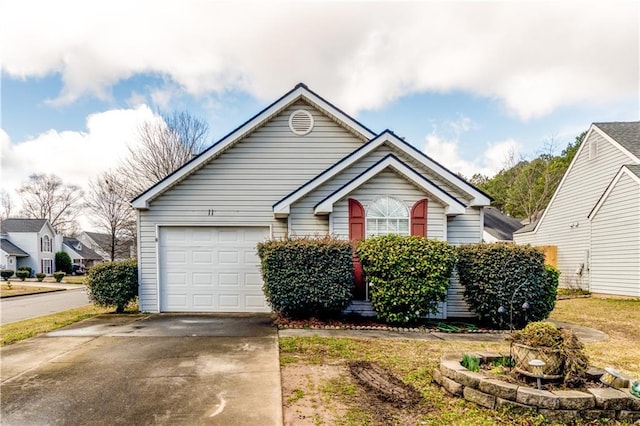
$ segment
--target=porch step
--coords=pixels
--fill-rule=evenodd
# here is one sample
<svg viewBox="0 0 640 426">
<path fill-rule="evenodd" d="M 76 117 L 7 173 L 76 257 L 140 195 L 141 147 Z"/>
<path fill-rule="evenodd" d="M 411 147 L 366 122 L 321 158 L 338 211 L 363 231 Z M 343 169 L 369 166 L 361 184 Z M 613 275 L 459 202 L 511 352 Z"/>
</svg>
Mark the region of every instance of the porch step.
<svg viewBox="0 0 640 426">
<path fill-rule="evenodd" d="M 365 317 L 375 317 L 376 313 L 370 301 L 358 300 L 353 300 L 349 306 L 342 312 L 345 314 L 356 314 Z"/>
</svg>

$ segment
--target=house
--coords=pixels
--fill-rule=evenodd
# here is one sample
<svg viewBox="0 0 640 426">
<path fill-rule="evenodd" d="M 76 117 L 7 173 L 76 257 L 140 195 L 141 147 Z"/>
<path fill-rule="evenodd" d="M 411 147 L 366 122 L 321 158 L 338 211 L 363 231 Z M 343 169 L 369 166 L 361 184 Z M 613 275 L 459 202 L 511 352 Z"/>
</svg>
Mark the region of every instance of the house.
<svg viewBox="0 0 640 426">
<path fill-rule="evenodd" d="M 104 259 L 93 250 L 75 238 L 67 237 L 63 237 L 62 250 L 70 256 L 73 264 L 82 265 L 87 268 L 91 267 L 94 263 L 102 261 Z"/>
<path fill-rule="evenodd" d="M 93 232 L 82 232 L 78 235 L 77 240 L 100 256 L 101 260 L 106 261 L 111 261 L 111 249 L 112 243 L 111 236 L 108 234 Z M 113 260 L 119 261 L 129 259 L 135 256 L 135 245 L 131 240 L 116 239 L 115 255 Z"/>
<path fill-rule="evenodd" d="M 358 240 L 366 236 L 391 233 L 420 235 L 447 241 L 453 244 L 476 243 L 482 240 L 484 210 L 491 198 L 388 130 L 376 134 L 300 83 L 293 89 L 186 164 L 133 200 L 132 205 L 137 211 L 140 310 L 152 312 L 269 312 L 264 295 L 255 244 L 266 239 L 331 233 L 345 239 Z M 443 317 L 473 316 L 463 299 L 462 286 L 454 279 L 438 316 Z M 356 294 L 366 298 L 366 288 L 358 287 Z"/>
<path fill-rule="evenodd" d="M 561 272 L 560 281 L 561 286 L 583 288 L 595 293 L 640 297 L 640 122 L 593 123 L 540 220 L 514 233 L 514 240 L 519 244 L 550 245 L 557 247 L 557 265 Z"/>
<path fill-rule="evenodd" d="M 34 273 L 44 273 L 50 276 L 54 271 L 54 260 L 57 244 L 57 236 L 51 224 L 45 219 L 34 219 L 11 218 L 3 220 L 0 224 L 1 241 L 0 262 L 2 269 L 16 270 L 21 267 L 30 267 Z"/>
<path fill-rule="evenodd" d="M 483 241 L 487 243 L 500 242 L 513 242 L 513 233 L 524 226 L 521 221 L 505 214 L 495 207 L 488 206 L 484 208 L 484 218 Z"/>
</svg>

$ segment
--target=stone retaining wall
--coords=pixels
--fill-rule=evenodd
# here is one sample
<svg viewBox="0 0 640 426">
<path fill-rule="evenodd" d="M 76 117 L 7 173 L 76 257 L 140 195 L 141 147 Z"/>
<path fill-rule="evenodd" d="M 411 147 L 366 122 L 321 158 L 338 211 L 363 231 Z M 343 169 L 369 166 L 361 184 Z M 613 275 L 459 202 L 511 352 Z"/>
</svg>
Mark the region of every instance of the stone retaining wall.
<svg viewBox="0 0 640 426">
<path fill-rule="evenodd" d="M 433 377 L 435 382 L 448 392 L 484 407 L 492 409 L 500 409 L 507 408 L 516 413 L 536 412 L 543 415 L 550 420 L 565 423 L 572 423 L 577 417 L 587 421 L 592 421 L 602 417 L 631 423 L 640 422 L 640 399 L 631 395 L 628 389 L 616 389 L 607 387 L 597 388 L 589 388 L 586 392 L 571 390 L 561 390 L 547 391 L 513 384 L 490 378 L 478 373 L 470 371 L 461 365 L 462 355 L 447 354 L 443 356 L 439 368 L 434 371 Z M 475 353 L 483 364 L 510 355 L 492 353 Z"/>
</svg>

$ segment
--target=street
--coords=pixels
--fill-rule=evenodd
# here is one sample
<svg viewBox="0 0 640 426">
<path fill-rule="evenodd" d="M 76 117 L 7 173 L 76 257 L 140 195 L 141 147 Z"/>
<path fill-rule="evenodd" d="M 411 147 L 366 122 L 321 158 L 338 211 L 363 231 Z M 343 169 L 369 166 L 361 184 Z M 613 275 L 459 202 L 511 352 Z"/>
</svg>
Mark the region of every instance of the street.
<svg viewBox="0 0 640 426">
<path fill-rule="evenodd" d="M 50 314 L 75 308 L 85 306 L 90 304 L 85 287 L 57 292 L 6 298 L 0 299 L 0 311 L 1 323 L 5 324 L 31 318 Z"/>
</svg>

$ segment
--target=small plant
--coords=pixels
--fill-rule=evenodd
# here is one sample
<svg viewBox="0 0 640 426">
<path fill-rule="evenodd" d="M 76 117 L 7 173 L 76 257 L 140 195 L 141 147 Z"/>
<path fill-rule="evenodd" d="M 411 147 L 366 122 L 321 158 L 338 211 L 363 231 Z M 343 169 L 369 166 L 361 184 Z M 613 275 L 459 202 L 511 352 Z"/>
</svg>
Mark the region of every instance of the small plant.
<svg viewBox="0 0 640 426">
<path fill-rule="evenodd" d="M 54 278 L 57 283 L 60 283 L 66 274 L 64 272 L 58 271 L 53 274 Z"/>
<path fill-rule="evenodd" d="M 36 273 L 35 275 L 38 281 L 38 282 L 42 282 L 46 276 L 46 274 L 42 273 Z"/>
<path fill-rule="evenodd" d="M 89 298 L 98 306 L 116 306 L 116 313 L 123 313 L 126 307 L 130 302 L 134 301 L 138 294 L 138 274 L 137 264 L 135 260 L 124 260 L 126 261 L 104 262 L 92 267 L 89 271 L 86 281 L 88 289 Z"/>
<path fill-rule="evenodd" d="M 72 273 L 72 261 L 70 257 L 67 253 L 63 251 L 55 252 L 55 268 L 59 271 L 69 275 L 73 274 Z"/>
<path fill-rule="evenodd" d="M 468 354 L 463 354 L 463 359 L 462 357 L 461 365 L 466 368 L 470 371 L 474 372 L 478 372 L 480 369 L 480 359 L 476 355 Z"/>
<path fill-rule="evenodd" d="M 29 276 L 29 272 L 24 270 L 20 270 L 16 271 L 16 277 L 20 279 L 21 281 L 25 281 L 25 279 Z"/>
<path fill-rule="evenodd" d="M 515 364 L 514 360 L 509 356 L 504 356 L 493 360 L 491 363 L 492 366 L 495 367 L 514 368 Z"/>
<path fill-rule="evenodd" d="M 17 271 L 25 271 L 29 274 L 27 274 L 27 278 L 31 277 L 33 271 L 31 267 L 27 266 L 23 266 L 18 268 L 17 267 Z"/>
<path fill-rule="evenodd" d="M 14 275 L 14 271 L 12 270 L 1 270 L 0 273 L 0 277 L 6 282 L 8 282 L 9 278 L 10 278 Z"/>
</svg>

